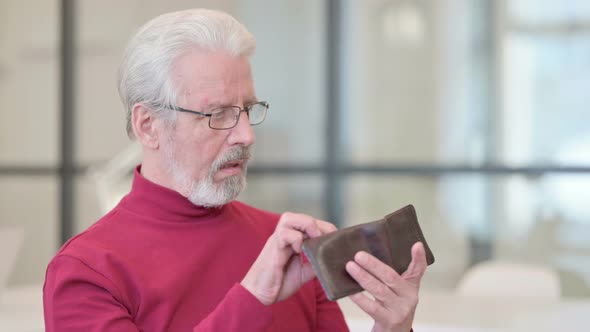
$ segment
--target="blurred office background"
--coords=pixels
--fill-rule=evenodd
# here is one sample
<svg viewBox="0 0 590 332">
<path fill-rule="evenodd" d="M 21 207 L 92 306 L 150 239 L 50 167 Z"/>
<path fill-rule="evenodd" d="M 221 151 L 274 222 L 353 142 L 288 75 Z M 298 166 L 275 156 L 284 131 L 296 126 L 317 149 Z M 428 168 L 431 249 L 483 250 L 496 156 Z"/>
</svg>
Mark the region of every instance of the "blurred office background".
<svg viewBox="0 0 590 332">
<path fill-rule="evenodd" d="M 48 261 L 64 241 L 93 224 L 129 187 L 129 174 L 138 159 L 124 129 L 124 111 L 116 90 L 116 71 L 125 44 L 137 28 L 152 17 L 168 11 L 197 7 L 223 9 L 240 19 L 256 36 L 258 47 L 252 61 L 257 94 L 272 105 L 265 123 L 255 129 L 258 140 L 243 201 L 274 211 L 299 211 L 333 221 L 342 227 L 376 219 L 409 203 L 415 204 L 422 228 L 438 260 L 426 274 L 416 323 L 426 328 L 488 328 L 503 329 L 533 326 L 538 317 L 570 318 L 573 329 L 590 323 L 580 308 L 590 308 L 590 139 L 590 2 L 583 0 L 305 0 L 272 1 L 266 0 L 135 0 L 71 1 L 1 0 L 0 5 L 0 223 L 1 244 L 0 296 L 5 293 L 0 319 L 16 321 L 24 317 L 7 312 L 15 296 L 24 309 L 30 305 L 9 290 L 40 287 Z M 545 292 L 553 304 L 539 308 L 529 304 L 496 317 L 485 310 L 500 310 L 513 301 L 492 299 L 482 304 L 463 294 L 467 276 L 475 267 L 499 267 L 499 277 L 481 286 L 493 294 L 502 294 L 502 286 L 517 296 L 519 287 L 546 278 L 555 281 L 531 291 L 541 298 Z M 351 326 L 363 323 L 362 314 L 350 313 Z M 525 279 L 509 278 L 511 267 L 524 273 Z"/>
</svg>

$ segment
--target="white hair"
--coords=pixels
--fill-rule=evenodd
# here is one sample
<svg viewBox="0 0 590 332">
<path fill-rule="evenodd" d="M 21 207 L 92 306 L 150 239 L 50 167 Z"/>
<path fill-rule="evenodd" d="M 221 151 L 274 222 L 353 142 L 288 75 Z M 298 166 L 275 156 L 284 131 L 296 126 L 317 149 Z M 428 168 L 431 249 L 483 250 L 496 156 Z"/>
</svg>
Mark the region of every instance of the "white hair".
<svg viewBox="0 0 590 332">
<path fill-rule="evenodd" d="M 239 22 L 227 13 L 212 10 L 200 9 L 193 9 L 169 13 L 157 17 L 143 25 L 130 41 L 125 51 L 118 75 L 118 88 L 121 99 L 126 108 L 127 133 L 130 138 L 134 137 L 131 122 L 131 112 L 135 104 L 142 103 L 153 112 L 164 119 L 169 123 L 174 123 L 177 115 L 167 109 L 176 105 L 178 87 L 173 82 L 171 72 L 174 61 L 187 52 L 194 49 L 206 51 L 224 51 L 235 57 L 250 57 L 256 48 L 254 36 Z"/>
</svg>

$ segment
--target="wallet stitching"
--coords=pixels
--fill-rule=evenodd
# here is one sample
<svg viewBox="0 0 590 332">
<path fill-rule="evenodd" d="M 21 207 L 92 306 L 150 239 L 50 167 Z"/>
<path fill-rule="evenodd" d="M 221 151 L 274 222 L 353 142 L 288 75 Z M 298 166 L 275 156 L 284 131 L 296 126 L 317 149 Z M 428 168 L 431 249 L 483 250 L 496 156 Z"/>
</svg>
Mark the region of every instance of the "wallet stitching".
<svg viewBox="0 0 590 332">
<path fill-rule="evenodd" d="M 408 223 L 412 226 L 410 226 L 413 230 L 413 234 L 415 235 L 415 239 L 420 242 L 422 242 L 424 247 L 426 248 L 426 244 L 424 239 L 420 236 L 419 226 L 415 223 L 412 222 Z M 412 217 L 416 217 L 415 218 L 411 218 L 417 220 L 417 217 L 414 212 L 413 214 L 412 212 Z M 386 216 L 387 219 L 393 217 L 393 214 L 389 214 L 391 215 Z"/>
<path fill-rule="evenodd" d="M 414 223 L 412 226 L 414 230 L 414 233 L 416 237 L 416 241 L 417 240 L 421 242 L 425 242 L 421 239 L 420 234 L 416 225 Z"/>
<path fill-rule="evenodd" d="M 415 223 L 411 223 L 414 233 L 415 237 L 416 235 L 416 240 L 423 242 L 425 242 L 421 239 L 420 235 L 420 231 L 419 233 L 418 228 L 419 226 Z M 413 219 L 417 220 L 417 215 L 416 217 L 415 211 L 412 211 L 412 216 L 416 218 Z"/>
<path fill-rule="evenodd" d="M 418 224 L 413 225 L 413 226 L 416 237 L 418 241 L 422 242 L 423 245 L 426 252 L 426 257 L 428 265 L 432 264 L 432 262 L 428 263 L 428 259 L 430 255 L 429 256 L 429 251 L 428 246 L 425 239 L 423 234 L 420 228 L 419 224 Z M 417 221 L 417 217 L 416 215 L 416 219 Z"/>
</svg>

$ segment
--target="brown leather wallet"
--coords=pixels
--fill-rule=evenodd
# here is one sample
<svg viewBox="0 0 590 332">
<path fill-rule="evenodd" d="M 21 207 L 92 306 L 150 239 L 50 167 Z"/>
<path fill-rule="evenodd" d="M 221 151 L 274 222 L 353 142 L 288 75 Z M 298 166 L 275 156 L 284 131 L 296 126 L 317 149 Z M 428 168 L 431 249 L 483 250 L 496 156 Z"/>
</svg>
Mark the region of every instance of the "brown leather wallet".
<svg viewBox="0 0 590 332">
<path fill-rule="evenodd" d="M 364 290 L 345 270 L 345 265 L 348 261 L 352 261 L 355 254 L 360 251 L 368 252 L 390 266 L 400 274 L 406 270 L 411 261 L 411 247 L 418 241 L 423 242 L 426 253 L 427 265 L 434 263 L 434 257 L 427 243 L 419 226 L 415 210 L 411 204 L 386 216 L 382 219 L 342 229 L 335 232 L 318 237 L 305 240 L 303 244 L 303 251 L 310 262 L 328 298 L 332 301 Z"/>
</svg>

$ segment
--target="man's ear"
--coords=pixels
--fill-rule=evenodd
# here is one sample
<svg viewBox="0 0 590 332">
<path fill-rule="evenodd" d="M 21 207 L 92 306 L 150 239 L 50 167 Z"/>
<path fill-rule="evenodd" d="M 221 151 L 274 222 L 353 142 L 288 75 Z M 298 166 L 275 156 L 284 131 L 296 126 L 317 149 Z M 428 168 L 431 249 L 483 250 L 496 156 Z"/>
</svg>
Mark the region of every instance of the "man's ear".
<svg viewBox="0 0 590 332">
<path fill-rule="evenodd" d="M 159 149 L 159 138 L 160 134 L 157 122 L 157 120 L 151 111 L 141 103 L 134 104 L 132 111 L 132 116 L 131 121 L 133 132 L 137 140 L 145 147 L 152 149 Z"/>
</svg>

